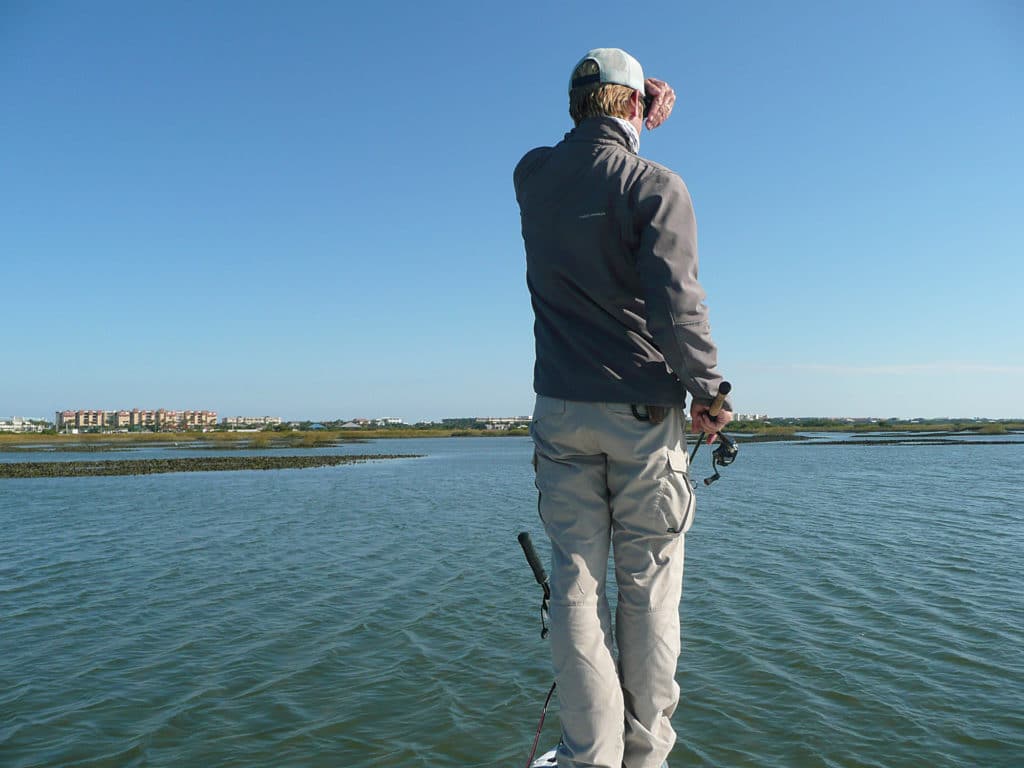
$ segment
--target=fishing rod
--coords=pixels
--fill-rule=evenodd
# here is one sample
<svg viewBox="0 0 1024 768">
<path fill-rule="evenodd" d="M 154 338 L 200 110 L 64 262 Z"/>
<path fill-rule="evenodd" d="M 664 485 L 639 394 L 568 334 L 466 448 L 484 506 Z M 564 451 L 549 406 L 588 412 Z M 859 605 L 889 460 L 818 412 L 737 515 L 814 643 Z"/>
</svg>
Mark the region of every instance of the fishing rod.
<svg viewBox="0 0 1024 768">
<path fill-rule="evenodd" d="M 733 463 L 738 453 L 738 443 L 722 432 L 717 432 L 719 444 L 713 452 L 711 460 L 713 475 L 704 479 L 704 485 L 709 486 L 721 477 L 718 471 L 719 466 L 725 467 Z M 723 381 L 719 387 L 718 392 L 709 409 L 708 414 L 712 419 L 716 418 L 723 408 L 725 399 L 732 389 L 731 384 L 727 381 Z M 697 439 L 696 443 L 690 456 L 690 465 L 693 466 L 693 461 L 700 447 L 705 442 L 706 432 L 702 431 Z"/>
<path fill-rule="evenodd" d="M 517 537 L 538 584 L 542 587 L 543 595 L 541 606 L 541 638 L 545 640 L 549 632 L 547 621 L 551 592 L 548 577 L 533 544 L 529 533 L 525 531 L 519 533 Z M 558 682 L 553 682 L 546 697 L 527 763 L 525 768 L 539 768 L 556 765 L 555 750 L 548 752 L 535 762 L 534 758 L 542 731 L 549 704 Z"/>
<path fill-rule="evenodd" d="M 541 638 L 545 640 L 549 632 L 547 624 L 551 592 L 548 577 L 533 544 L 529 532 L 523 531 L 517 537 L 536 580 L 543 590 L 543 597 L 541 607 L 541 623 L 542 627 Z"/>
</svg>

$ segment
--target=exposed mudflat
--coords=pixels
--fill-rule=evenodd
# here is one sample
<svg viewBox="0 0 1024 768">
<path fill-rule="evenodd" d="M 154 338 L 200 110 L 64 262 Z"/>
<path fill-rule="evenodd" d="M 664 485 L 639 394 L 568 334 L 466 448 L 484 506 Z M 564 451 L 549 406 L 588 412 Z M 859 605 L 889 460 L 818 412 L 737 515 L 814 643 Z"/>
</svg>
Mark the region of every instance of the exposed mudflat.
<svg viewBox="0 0 1024 768">
<path fill-rule="evenodd" d="M 47 462 L 24 462 L 0 463 L 0 478 L 23 478 L 137 475 L 182 472 L 255 470 L 298 469 L 357 463 L 373 460 L 404 458 L 419 458 L 414 454 L 374 454 L 366 455 L 276 456 L 202 457 L 193 458 Z"/>
<path fill-rule="evenodd" d="M 970 446 L 993 445 L 1017 445 L 1024 444 L 1024 440 L 1014 439 L 944 439 L 946 438 L 932 439 L 909 436 L 901 438 L 871 438 L 865 439 L 859 438 L 843 440 L 819 441 L 807 440 L 801 444 L 809 446 L 931 446 L 942 446 L 961 445 Z"/>
</svg>

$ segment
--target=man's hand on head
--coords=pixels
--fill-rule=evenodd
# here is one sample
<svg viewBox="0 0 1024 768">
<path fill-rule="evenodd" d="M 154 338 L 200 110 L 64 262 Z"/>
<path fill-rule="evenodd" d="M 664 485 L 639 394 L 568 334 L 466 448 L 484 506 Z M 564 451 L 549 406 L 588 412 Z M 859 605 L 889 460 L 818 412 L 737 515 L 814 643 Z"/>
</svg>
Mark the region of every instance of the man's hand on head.
<svg viewBox="0 0 1024 768">
<path fill-rule="evenodd" d="M 646 78 L 645 83 L 646 94 L 653 97 L 652 105 L 645 119 L 645 124 L 648 130 L 652 130 L 658 127 L 666 121 L 671 113 L 676 99 L 675 92 L 666 82 L 653 78 Z"/>
</svg>

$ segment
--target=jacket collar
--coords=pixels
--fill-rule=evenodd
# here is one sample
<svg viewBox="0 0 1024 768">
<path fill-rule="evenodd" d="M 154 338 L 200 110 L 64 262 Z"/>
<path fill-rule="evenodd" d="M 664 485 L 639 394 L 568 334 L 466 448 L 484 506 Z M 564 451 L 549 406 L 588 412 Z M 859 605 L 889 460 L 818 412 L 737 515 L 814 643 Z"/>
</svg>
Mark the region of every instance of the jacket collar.
<svg viewBox="0 0 1024 768">
<path fill-rule="evenodd" d="M 601 117 L 587 118 L 565 135 L 563 140 L 567 142 L 612 143 L 631 151 L 631 142 L 625 128 L 612 117 L 603 116 Z"/>
</svg>

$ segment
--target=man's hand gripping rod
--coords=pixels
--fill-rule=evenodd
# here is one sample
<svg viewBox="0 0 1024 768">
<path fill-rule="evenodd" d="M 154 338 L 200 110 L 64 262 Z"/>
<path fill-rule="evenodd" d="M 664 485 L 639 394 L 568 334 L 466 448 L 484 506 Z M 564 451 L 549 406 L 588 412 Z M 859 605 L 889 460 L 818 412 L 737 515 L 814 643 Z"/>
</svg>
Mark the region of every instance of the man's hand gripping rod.
<svg viewBox="0 0 1024 768">
<path fill-rule="evenodd" d="M 710 485 L 721 477 L 717 470 L 717 465 L 726 466 L 732 463 L 738 453 L 738 446 L 736 442 L 723 433 L 717 433 L 720 443 L 713 453 L 712 460 L 713 475 L 704 479 L 704 485 Z M 725 399 L 731 391 L 731 384 L 724 380 L 720 386 L 718 392 L 707 413 L 712 418 L 716 418 L 723 408 Z M 705 441 L 706 433 L 702 431 L 690 456 L 690 462 L 691 466 L 700 447 Z"/>
</svg>

